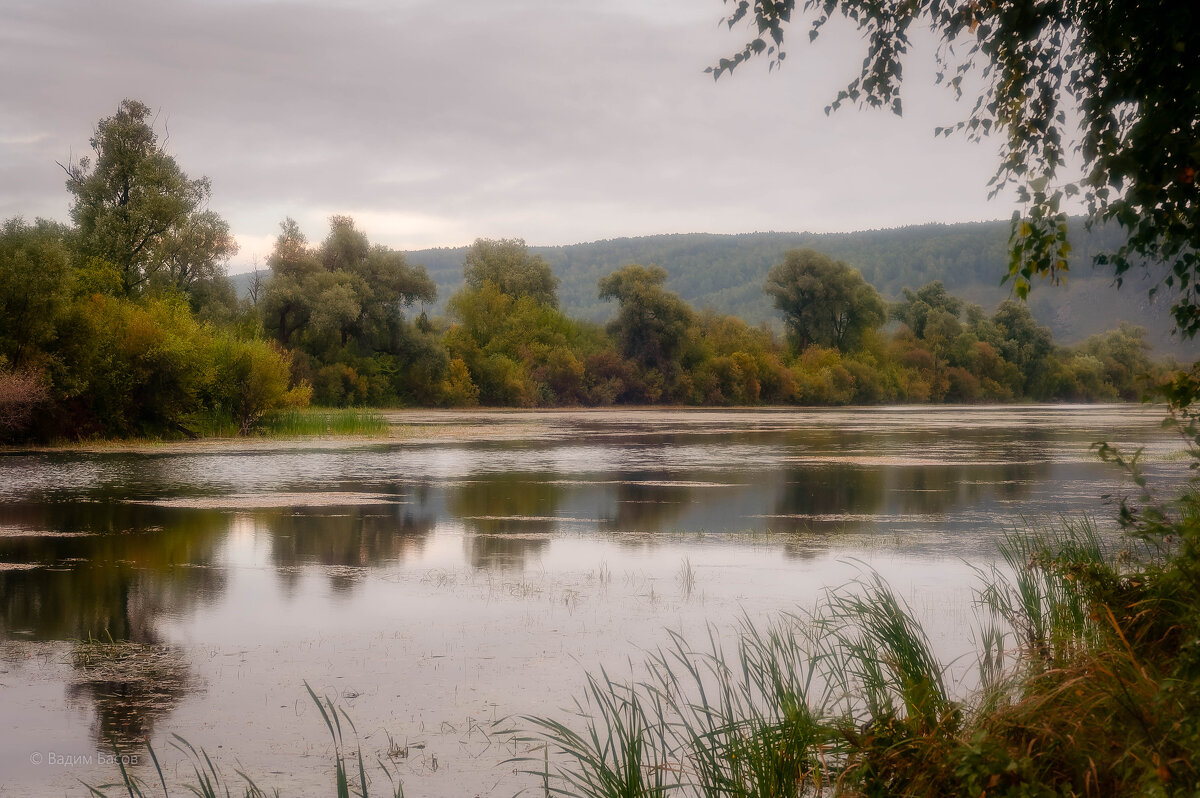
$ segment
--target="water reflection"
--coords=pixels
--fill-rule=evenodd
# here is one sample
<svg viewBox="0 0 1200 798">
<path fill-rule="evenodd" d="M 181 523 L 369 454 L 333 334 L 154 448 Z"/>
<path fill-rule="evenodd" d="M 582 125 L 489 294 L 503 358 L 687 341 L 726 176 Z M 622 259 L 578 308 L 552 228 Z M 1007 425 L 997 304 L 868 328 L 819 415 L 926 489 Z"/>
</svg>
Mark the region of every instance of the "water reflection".
<svg viewBox="0 0 1200 798">
<path fill-rule="evenodd" d="M 786 480 L 775 504 L 775 517 L 771 518 L 771 529 L 810 531 L 815 523 L 844 523 L 843 516 L 875 515 L 881 510 L 887 497 L 885 472 L 880 469 L 871 469 L 854 466 L 833 466 L 788 471 Z"/>
<path fill-rule="evenodd" d="M 631 480 L 618 483 L 609 514 L 605 521 L 605 527 L 611 531 L 644 530 L 662 530 L 671 527 L 693 500 L 692 489 L 686 486 L 656 484 L 643 480 Z"/>
<path fill-rule="evenodd" d="M 548 532 L 553 529 L 564 490 L 553 474 L 520 472 L 507 472 L 495 474 L 484 474 L 450 488 L 446 504 L 450 516 L 463 522 L 467 529 L 480 533 L 491 534 L 510 532 Z"/>
<path fill-rule="evenodd" d="M 733 413 L 489 414 L 444 417 L 452 442 L 195 448 L 148 453 L 69 453 L 0 455 L 0 641 L 61 641 L 69 654 L 63 681 L 69 700 L 92 709 L 94 739 L 141 740 L 199 689 L 222 690 L 202 679 L 205 652 L 221 650 L 253 618 L 255 635 L 294 623 L 298 636 L 333 636 L 360 617 L 365 637 L 386 626 L 411 635 L 412 618 L 434 616 L 453 630 L 471 589 L 452 590 L 420 577 L 428 570 L 596 569 L 610 555 L 662 573 L 630 577 L 669 585 L 683 559 L 708 546 L 748 564 L 745 590 L 730 601 L 754 596 L 758 578 L 791 585 L 792 569 L 867 540 L 906 556 L 963 557 L 984 552 L 1021 517 L 1094 509 L 1096 496 L 1117 486 L 1119 475 L 1095 461 L 1087 446 L 1100 437 L 1143 443 L 1162 456 L 1156 418 L 1122 410 L 975 409 Z M 634 623 L 660 627 L 660 610 L 636 595 Z M 555 606 L 574 607 L 567 599 L 594 587 L 567 575 Z M 576 543 L 587 562 L 563 562 L 563 541 Z M 485 442 L 461 439 L 467 429 L 491 436 Z M 501 653 L 511 640 L 479 642 Z M 423 616 L 410 609 L 414 583 Z M 722 589 L 701 572 L 701 589 Z M 295 655 L 295 642 L 272 642 Z M 1163 456 L 1149 470 L 1167 470 Z"/>
<path fill-rule="evenodd" d="M 467 533 L 463 541 L 464 559 L 474 568 L 520 568 L 546 548 L 549 534 L 560 524 L 557 518 L 564 489 L 554 479 L 555 475 L 546 473 L 492 473 L 448 487 L 445 510 L 451 518 L 461 521 Z"/>
<path fill-rule="evenodd" d="M 300 566 L 319 565 L 324 569 L 335 592 L 346 592 L 362 577 L 362 570 L 388 562 L 401 562 L 421 554 L 426 537 L 437 523 L 434 517 L 407 505 L 380 505 L 363 507 L 298 508 L 291 510 L 257 513 L 247 516 L 256 529 L 269 535 L 272 562 L 279 570 L 279 578 L 286 587 L 295 588 L 301 574 Z"/>
<path fill-rule="evenodd" d="M 990 502 L 998 498 L 1013 502 L 1028 497 L 1034 484 L 1045 480 L 1052 471 L 1050 464 L 1027 461 L 1008 465 L 937 465 L 871 467 L 856 465 L 833 465 L 825 467 L 790 470 L 776 504 L 770 526 L 777 531 L 808 531 L 827 529 L 859 531 L 879 524 L 887 519 L 915 521 L 925 517 L 943 517 L 957 510 Z"/>
<path fill-rule="evenodd" d="M 846 532 L 901 531 L 937 522 L 946 530 L 965 530 L 983 516 L 1063 510 L 1072 485 L 1090 499 L 1098 465 L 1085 450 L 1098 424 L 1120 421 L 1119 435 L 1145 438 L 1151 422 L 1129 413 L 1077 411 L 1053 419 L 1023 408 L 981 411 L 859 411 L 836 414 L 726 413 L 561 416 L 540 432 L 527 421 L 500 416 L 491 427 L 519 426 L 511 440 L 321 449 L 79 454 L 61 453 L 0 458 L 10 500 L 0 503 L 0 563 L 39 567 L 0 570 L 0 633 L 50 641 L 99 637 L 153 644 L 158 617 L 181 614 L 221 594 L 237 550 L 226 543 L 236 518 L 262 536 L 282 590 L 296 590 L 305 568 L 317 567 L 336 591 L 347 592 L 373 567 L 421 558 L 427 537 L 442 523 L 461 528 L 462 561 L 473 568 L 520 567 L 544 554 L 555 535 L 604 534 L 631 536 L 669 532 L 758 532 L 829 535 Z M 219 508 L 236 491 L 241 511 Z M 338 503 L 345 494 L 368 498 L 349 507 Z M 307 498 L 301 507 L 286 506 L 292 497 Z"/>
<path fill-rule="evenodd" d="M 228 528 L 228 517 L 216 512 L 183 512 L 127 504 L 90 502 L 75 504 L 0 505 L 0 526 L 8 530 L 0 539 L 0 561 L 40 566 L 16 570 L 0 570 L 0 628 L 6 636 L 15 632 L 35 640 L 100 639 L 154 644 L 158 618 L 164 614 L 179 614 L 222 591 L 225 577 L 221 571 L 209 568 Z"/>
<path fill-rule="evenodd" d="M 106 748 L 115 744 L 126 750 L 138 746 L 149 738 L 157 721 L 172 712 L 193 688 L 195 679 L 186 653 L 177 647 L 91 640 L 75 642 L 71 659 L 76 674 L 66 688 L 69 701 L 91 705 L 93 710 L 92 736 L 98 746 Z"/>
</svg>

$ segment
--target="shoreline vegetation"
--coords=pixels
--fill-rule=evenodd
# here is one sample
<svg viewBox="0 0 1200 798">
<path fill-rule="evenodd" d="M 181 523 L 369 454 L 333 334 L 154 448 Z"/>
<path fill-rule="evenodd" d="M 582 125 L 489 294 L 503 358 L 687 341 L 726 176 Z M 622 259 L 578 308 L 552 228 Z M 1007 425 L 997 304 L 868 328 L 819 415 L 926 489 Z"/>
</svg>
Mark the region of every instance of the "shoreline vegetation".
<svg viewBox="0 0 1200 798">
<path fill-rule="evenodd" d="M 76 438 L 0 445 L 0 452 L 75 451 L 132 451 L 173 446 L 203 446 L 209 444 L 231 443 L 246 444 L 256 441 L 312 440 L 350 438 L 391 439 L 390 432 L 393 425 L 385 418 L 386 408 L 328 408 L 309 406 L 287 410 L 264 418 L 251 430 L 244 433 L 231 421 L 206 420 L 191 435 Z"/>
<path fill-rule="evenodd" d="M 441 441 L 449 437 L 508 436 L 503 430 L 485 428 L 477 423 L 464 431 L 446 422 L 485 417 L 495 414 L 515 418 L 528 417 L 533 421 L 566 416 L 584 418 L 624 417 L 639 414 L 772 413 L 869 412 L 981 409 L 993 407 L 1057 410 L 1063 413 L 1073 407 L 1117 407 L 1140 408 L 1157 418 L 1165 405 L 1144 400 L 1140 402 L 1090 403 L 1042 402 L 978 403 L 967 405 L 894 404 L 834 406 L 773 405 L 717 406 L 673 405 L 639 405 L 533 408 L 499 406 L 459 408 L 429 407 L 370 407 L 338 408 L 311 406 L 289 409 L 275 416 L 269 416 L 253 429 L 243 434 L 233 423 L 213 424 L 190 436 L 97 437 L 0 444 L 0 454 L 51 452 L 121 452 L 154 451 L 170 448 L 201 448 L 226 445 L 244 446 L 343 441 L 348 444 L 395 443 Z M 1173 454 L 1172 459 L 1186 459 L 1189 453 L 1183 448 Z"/>
<path fill-rule="evenodd" d="M 559 307 L 559 276 L 520 239 L 479 239 L 463 254 L 463 285 L 446 301 L 446 315 L 434 318 L 416 310 L 437 300 L 435 281 L 401 252 L 371 242 L 349 216 L 333 216 L 325 239 L 312 244 L 294 220 L 284 220 L 268 263 L 270 276 L 257 275 L 239 300 L 223 266 L 237 250 L 227 223 L 205 207 L 211 188 L 206 178 L 190 179 L 160 143 L 147 105 L 129 99 L 95 128 L 92 157 L 67 165 L 72 224 L 11 218 L 0 227 L 0 443 L 127 438 L 182 439 L 216 434 L 315 430 L 313 418 L 297 411 L 310 405 L 337 408 L 412 407 L 799 406 L 1137 400 L 1179 365 L 1152 359 L 1145 329 L 1123 324 L 1074 346 L 1059 346 L 1022 301 L 1007 300 L 992 309 L 968 303 L 936 281 L 905 289 L 890 302 L 851 265 L 810 249 L 780 251 L 762 289 L 784 321 L 785 333 L 690 304 L 665 287 L 673 264 L 612 263 L 596 284 L 596 298 L 614 310 L 607 325 L 571 318 Z M 351 431 L 374 422 L 360 419 L 344 427 Z"/>
</svg>

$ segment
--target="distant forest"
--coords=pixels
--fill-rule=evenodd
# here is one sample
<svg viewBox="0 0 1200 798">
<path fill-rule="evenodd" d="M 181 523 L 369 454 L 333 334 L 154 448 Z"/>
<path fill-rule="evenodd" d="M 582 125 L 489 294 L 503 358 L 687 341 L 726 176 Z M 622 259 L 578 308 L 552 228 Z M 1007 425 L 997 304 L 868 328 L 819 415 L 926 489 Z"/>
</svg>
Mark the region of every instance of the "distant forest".
<svg viewBox="0 0 1200 798">
<path fill-rule="evenodd" d="M 598 298 L 596 281 L 615 269 L 632 263 L 661 265 L 669 275 L 665 286 L 693 306 L 736 316 L 755 326 L 765 321 L 782 331 L 782 317 L 762 288 L 768 272 L 790 248 L 812 248 L 855 267 L 888 301 L 899 301 L 904 287 L 915 289 L 937 280 L 958 297 L 992 310 L 1011 295 L 1011 286 L 1000 282 L 1007 269 L 1009 221 L 950 224 L 930 224 L 892 229 L 830 234 L 768 232 L 725 235 L 696 233 L 623 238 L 556 247 L 530 246 L 530 252 L 545 258 L 560 281 L 559 298 L 563 311 L 573 317 L 600 322 L 613 317 L 615 306 Z M 1166 299 L 1153 304 L 1147 297 L 1150 278 L 1130 274 L 1125 289 L 1115 292 L 1112 275 L 1093 269 L 1092 258 L 1097 252 L 1114 249 L 1122 241 L 1116 229 L 1087 232 L 1080 219 L 1071 221 L 1071 272 L 1065 286 L 1037 285 L 1027 302 L 1036 320 L 1049 327 L 1058 343 L 1073 344 L 1125 322 L 1145 328 L 1154 352 L 1192 360 L 1198 344 L 1172 336 Z M 463 284 L 463 260 L 468 247 L 407 251 L 408 262 L 424 266 L 438 288 L 439 302 L 429 308 L 430 315 L 440 315 L 446 299 Z M 239 274 L 235 279 L 243 290 L 248 278 Z"/>
</svg>

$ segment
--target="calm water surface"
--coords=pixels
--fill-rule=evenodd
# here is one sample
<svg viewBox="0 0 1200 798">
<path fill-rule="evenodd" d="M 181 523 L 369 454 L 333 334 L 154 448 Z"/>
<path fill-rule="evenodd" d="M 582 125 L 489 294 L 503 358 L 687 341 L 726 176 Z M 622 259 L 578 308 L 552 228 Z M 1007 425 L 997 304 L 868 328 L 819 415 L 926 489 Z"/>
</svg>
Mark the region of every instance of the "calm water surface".
<svg viewBox="0 0 1200 798">
<path fill-rule="evenodd" d="M 879 570 L 926 620 L 938 648 L 948 660 L 971 648 L 973 568 L 993 562 L 996 537 L 1025 523 L 1074 513 L 1113 514 L 1097 497 L 1133 492 L 1116 469 L 1098 462 L 1088 445 L 1099 440 L 1144 450 L 1151 478 L 1167 484 L 1179 477 L 1178 442 L 1161 431 L 1155 409 L 1095 406 L 723 412 L 710 411 L 397 412 L 390 440 L 221 443 L 121 452 L 7 453 L 0 460 L 0 795 L 81 795 L 116 772 L 97 755 L 150 738 L 182 778 L 167 741 L 176 733 L 288 795 L 323 792 L 331 782 L 329 740 L 302 684 L 335 698 L 355 720 L 368 761 L 406 743 L 409 757 L 395 761 L 410 796 L 511 795 L 531 783 L 503 761 L 515 753 L 492 733 L 492 722 L 509 715 L 556 713 L 570 706 L 588 668 L 628 669 L 627 659 L 664 641 L 666 627 L 689 633 L 812 604 L 826 588 L 846 583 L 867 568 Z"/>
</svg>

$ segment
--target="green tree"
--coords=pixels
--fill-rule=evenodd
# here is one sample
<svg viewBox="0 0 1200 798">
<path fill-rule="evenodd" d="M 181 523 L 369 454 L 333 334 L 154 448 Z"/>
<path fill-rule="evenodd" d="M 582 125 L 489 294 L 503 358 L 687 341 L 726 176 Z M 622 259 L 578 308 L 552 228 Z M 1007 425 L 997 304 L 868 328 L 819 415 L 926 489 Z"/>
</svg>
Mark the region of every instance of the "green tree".
<svg viewBox="0 0 1200 798">
<path fill-rule="evenodd" d="M 212 210 L 191 213 L 164 236 L 161 247 L 161 267 L 157 276 L 166 283 L 180 290 L 189 291 L 199 282 L 212 281 L 225 278 L 225 264 L 238 250 L 227 222 Z"/>
<path fill-rule="evenodd" d="M 305 347 L 314 354 L 322 354 L 331 347 L 344 347 L 353 340 L 364 355 L 376 350 L 395 351 L 402 336 L 403 312 L 417 302 L 433 302 L 436 298 L 436 287 L 423 268 L 409 265 L 403 254 L 380 245 L 372 245 L 349 216 L 332 216 L 329 234 L 319 247 L 312 248 L 296 222 L 289 217 L 283 223 L 269 262 L 273 275 L 263 290 L 261 305 L 264 325 L 281 345 L 290 346 L 299 332 L 306 332 Z"/>
<path fill-rule="evenodd" d="M 1154 367 L 1149 357 L 1149 346 L 1145 340 L 1146 329 L 1122 323 L 1118 329 L 1089 337 L 1080 347 L 1080 356 L 1090 357 L 1099 364 L 1103 381 L 1111 390 L 1114 395 L 1125 401 L 1137 401 L 1144 393 L 1148 386 L 1148 379 L 1154 372 Z"/>
<path fill-rule="evenodd" d="M 801 351 L 814 344 L 850 351 L 858 347 L 867 331 L 878 328 L 885 320 L 886 308 L 875 288 L 865 281 L 857 270 L 814 250 L 788 250 L 783 261 L 770 269 L 764 290 L 774 299 L 775 305 L 784 315 L 789 337 L 795 349 Z"/>
<path fill-rule="evenodd" d="M 1161 283 L 1173 294 L 1172 313 L 1178 329 L 1189 337 L 1200 330 L 1200 136 L 1200 6 L 1189 0 L 1062 0 L 982 2 L 948 2 L 944 0 L 724 0 L 734 7 L 728 25 L 749 21 L 755 34 L 740 51 L 709 69 L 718 78 L 754 56 L 764 55 L 773 68 L 783 63 L 785 35 L 791 25 L 805 25 L 814 40 L 834 15 L 843 16 L 862 31 L 868 50 L 861 70 L 835 98 L 826 111 L 850 102 L 901 111 L 902 68 L 913 28 L 926 27 L 939 39 L 937 80 L 961 96 L 965 86 L 980 86 L 969 116 L 955 127 L 973 140 L 996 132 L 1002 141 L 1002 156 L 993 184 L 996 191 L 1012 185 L 1027 208 L 1013 216 L 1009 269 L 1017 295 L 1024 298 L 1035 274 L 1058 278 L 1068 265 L 1067 216 L 1060 207 L 1065 198 L 1081 193 L 1093 224 L 1115 222 L 1129 235 L 1125 243 L 1095 259 L 1113 266 L 1118 278 L 1135 264 L 1156 261 L 1169 265 Z M 1060 174 L 1074 158 L 1083 166 L 1082 179 L 1062 183 Z"/>
<path fill-rule="evenodd" d="M 290 370 L 287 356 L 274 344 L 259 340 L 242 340 L 225 331 L 212 341 L 211 354 L 214 364 L 213 405 L 217 412 L 227 413 L 238 427 L 239 434 L 246 435 L 252 432 L 266 413 L 287 406 L 307 405 L 312 387 L 305 385 L 289 388 Z"/>
<path fill-rule="evenodd" d="M 693 391 L 689 400 L 695 403 L 751 405 L 762 403 L 787 403 L 794 399 L 795 387 L 792 375 L 783 362 L 783 350 L 768 327 L 751 328 L 743 319 L 706 310 L 700 314 L 690 332 L 695 340 L 688 349 L 695 353 L 694 362 L 689 363 Z"/>
<path fill-rule="evenodd" d="M 341 306 L 339 329 L 344 345 L 350 336 L 368 341 L 372 348 L 391 351 L 395 349 L 403 312 L 418 302 L 432 302 L 436 300 L 436 287 L 423 268 L 409 265 L 403 253 L 381 245 L 370 245 L 365 234 L 356 229 L 353 219 L 347 216 L 333 216 L 330 221 L 332 229 L 319 250 L 318 257 L 325 269 L 337 277 L 337 293 L 329 296 L 330 302 Z M 351 305 L 357 303 L 357 313 L 351 313 Z"/>
<path fill-rule="evenodd" d="M 265 327 L 282 346 L 289 346 L 294 335 L 308 324 L 312 313 L 315 296 L 309 284 L 322 269 L 320 261 L 309 248 L 307 239 L 293 218 L 289 217 L 280 224 L 281 232 L 277 237 L 272 253 L 268 259 L 271 276 L 262 290 L 261 311 Z"/>
<path fill-rule="evenodd" d="M 319 246 L 312 247 L 293 218 L 284 220 L 269 262 L 273 275 L 263 288 L 258 307 L 265 328 L 279 344 L 299 353 L 296 358 L 299 377 L 312 380 L 315 401 L 326 404 L 386 404 L 401 401 L 436 401 L 448 360 L 425 330 L 416 330 L 404 314 L 416 303 L 436 300 L 436 286 L 422 267 L 409 265 L 403 253 L 370 242 L 351 217 L 331 216 L 329 233 Z"/>
<path fill-rule="evenodd" d="M 940 281 L 933 281 L 915 292 L 908 288 L 903 289 L 904 300 L 895 306 L 892 313 L 893 317 L 907 325 L 917 337 L 924 338 L 926 325 L 931 313 L 938 309 L 957 319 L 963 310 L 963 301 L 948 293 Z"/>
<path fill-rule="evenodd" d="M 72 371 L 70 381 L 61 381 L 68 411 L 77 414 L 76 423 L 99 433 L 124 435 L 174 433 L 191 434 L 189 421 L 207 408 L 206 397 L 212 386 L 215 371 L 210 354 L 210 331 L 198 323 L 182 298 L 133 300 L 121 297 L 95 296 L 78 305 L 76 327 L 70 336 L 73 342 L 63 358 Z"/>
<path fill-rule="evenodd" d="M 529 296 L 539 303 L 557 307 L 557 291 L 559 280 L 553 275 L 549 263 L 539 255 L 531 254 L 522 239 L 477 239 L 466 254 L 464 262 L 464 273 L 467 285 L 473 288 L 480 288 L 484 282 L 491 282 L 505 294 L 515 297 Z"/>
<path fill-rule="evenodd" d="M 70 253 L 66 241 L 67 233 L 61 226 L 42 220 L 31 226 L 18 219 L 10 219 L 0 229 L 0 356 L 6 357 L 13 367 L 21 368 L 41 357 L 56 337 L 59 316 L 70 299 L 71 272 L 69 267 Z"/>
<path fill-rule="evenodd" d="M 505 292 L 488 279 L 479 288 L 468 286 L 451 297 L 447 310 L 457 322 L 447 330 L 444 340 L 451 357 L 466 364 L 473 384 L 478 386 L 478 400 L 485 404 L 529 406 L 578 403 L 584 394 L 582 358 L 597 347 L 596 337 L 588 326 L 570 319 L 556 308 L 538 301 L 532 295 L 514 296 Z"/>
<path fill-rule="evenodd" d="M 694 323 L 694 315 L 689 305 L 675 294 L 663 288 L 668 275 L 662 267 L 655 265 L 645 266 L 630 264 L 599 280 L 599 295 L 602 300 L 616 300 L 619 304 L 618 316 L 609 324 L 609 332 L 613 335 L 622 354 L 647 369 L 653 369 L 665 374 L 676 371 L 689 328 Z"/>
<path fill-rule="evenodd" d="M 982 328 L 979 337 L 994 347 L 1004 360 L 1016 367 L 1010 375 L 1015 381 L 1012 386 L 1016 395 L 1042 399 L 1047 398 L 1041 379 L 1049 366 L 1049 359 L 1053 351 L 1053 343 L 1049 329 L 1036 323 L 1026 304 L 1008 300 L 999 305 L 988 326 Z"/>
<path fill-rule="evenodd" d="M 115 116 L 100 120 L 91 141 L 94 157 L 85 157 L 62 166 L 68 176 L 67 187 L 73 196 L 71 215 L 78 228 L 80 254 L 104 259 L 118 270 L 124 292 L 130 296 L 161 272 L 182 288 L 197 277 L 209 275 L 237 249 L 225 222 L 205 208 L 212 189 L 207 178 L 190 179 L 161 145 L 152 124 L 150 107 L 129 99 L 122 101 Z"/>
</svg>

